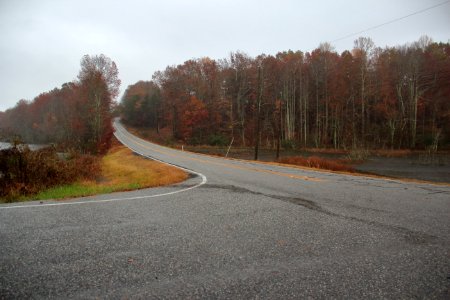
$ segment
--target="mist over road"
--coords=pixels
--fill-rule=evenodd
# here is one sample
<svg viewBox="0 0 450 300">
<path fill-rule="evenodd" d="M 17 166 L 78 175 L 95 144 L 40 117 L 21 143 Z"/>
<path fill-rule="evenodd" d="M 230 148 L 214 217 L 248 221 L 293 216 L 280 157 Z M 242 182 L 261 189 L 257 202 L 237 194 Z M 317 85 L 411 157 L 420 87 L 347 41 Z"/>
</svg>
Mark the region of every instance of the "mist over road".
<svg viewBox="0 0 450 300">
<path fill-rule="evenodd" d="M 116 121 L 116 138 L 136 152 L 193 171 L 190 179 L 178 185 L 62 201 L 32 202 L 0 205 L 0 298 L 232 298 L 303 298 L 308 296 L 316 298 L 409 298 L 413 297 L 448 298 L 450 285 L 450 187 L 393 180 L 319 172 L 246 161 L 230 160 L 174 150 L 141 140 L 128 132 Z"/>
</svg>

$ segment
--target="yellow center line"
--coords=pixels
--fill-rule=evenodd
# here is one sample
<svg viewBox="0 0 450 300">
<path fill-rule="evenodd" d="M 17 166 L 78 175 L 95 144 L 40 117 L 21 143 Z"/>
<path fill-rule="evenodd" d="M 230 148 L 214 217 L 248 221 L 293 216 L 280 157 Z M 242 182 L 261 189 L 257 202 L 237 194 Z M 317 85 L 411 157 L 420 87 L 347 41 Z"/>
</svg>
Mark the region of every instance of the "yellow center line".
<svg viewBox="0 0 450 300">
<path fill-rule="evenodd" d="M 148 145 L 143 143 L 138 140 L 133 136 L 129 137 L 128 135 L 124 135 L 129 139 L 134 141 L 133 142 L 149 150 L 173 157 L 187 159 L 194 161 L 197 161 L 203 163 L 221 166 L 229 168 L 264 173 L 285 177 L 293 179 L 298 179 L 308 181 L 320 182 L 325 180 L 312 177 L 298 175 L 263 169 L 250 167 L 240 166 L 232 164 L 217 162 L 192 157 L 184 155 L 180 155 L 171 153 L 153 148 Z"/>
</svg>

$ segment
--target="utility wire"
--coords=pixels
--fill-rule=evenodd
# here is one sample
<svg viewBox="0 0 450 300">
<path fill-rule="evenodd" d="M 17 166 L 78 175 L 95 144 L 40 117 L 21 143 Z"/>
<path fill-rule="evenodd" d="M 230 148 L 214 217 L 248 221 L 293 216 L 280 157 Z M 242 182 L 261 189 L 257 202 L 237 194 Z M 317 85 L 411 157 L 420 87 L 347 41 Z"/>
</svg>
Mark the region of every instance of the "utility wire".
<svg viewBox="0 0 450 300">
<path fill-rule="evenodd" d="M 450 0 L 448 0 L 437 4 L 423 9 L 409 14 L 392 20 L 386 22 L 360 31 L 358 32 L 352 33 L 332 41 L 330 42 L 332 43 L 343 40 L 356 35 L 387 25 L 404 19 L 424 12 L 435 8 L 446 4 L 450 3 Z"/>
</svg>

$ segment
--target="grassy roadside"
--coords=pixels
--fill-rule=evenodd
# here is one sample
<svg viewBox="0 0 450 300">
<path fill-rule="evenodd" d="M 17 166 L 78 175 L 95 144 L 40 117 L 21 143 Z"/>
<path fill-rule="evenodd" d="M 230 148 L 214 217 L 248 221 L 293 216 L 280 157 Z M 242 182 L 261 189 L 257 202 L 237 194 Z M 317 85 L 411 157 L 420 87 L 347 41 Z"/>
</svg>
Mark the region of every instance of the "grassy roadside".
<svg viewBox="0 0 450 300">
<path fill-rule="evenodd" d="M 144 188 L 161 186 L 180 182 L 188 178 L 188 174 L 181 170 L 167 165 L 138 156 L 126 147 L 115 145 L 101 160 L 101 176 L 95 180 L 86 180 L 45 190 L 35 195 L 20 199 L 23 200 L 34 200 L 57 199 L 88 196 L 93 195 Z"/>
</svg>

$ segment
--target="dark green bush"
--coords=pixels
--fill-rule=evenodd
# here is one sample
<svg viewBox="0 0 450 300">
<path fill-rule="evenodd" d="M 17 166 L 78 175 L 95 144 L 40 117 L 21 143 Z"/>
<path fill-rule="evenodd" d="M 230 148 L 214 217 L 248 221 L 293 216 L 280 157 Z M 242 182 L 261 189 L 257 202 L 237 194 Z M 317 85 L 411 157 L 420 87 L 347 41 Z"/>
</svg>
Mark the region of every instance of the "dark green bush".
<svg viewBox="0 0 450 300">
<path fill-rule="evenodd" d="M 282 140 L 282 143 L 281 144 L 283 149 L 288 150 L 292 150 L 296 148 L 296 142 L 293 140 Z"/>
<path fill-rule="evenodd" d="M 201 140 L 202 139 L 196 136 L 191 137 L 188 141 L 188 144 L 191 145 L 195 146 L 200 145 L 202 144 Z"/>
<path fill-rule="evenodd" d="M 210 134 L 208 141 L 210 146 L 226 146 L 229 144 L 229 140 L 227 137 L 220 134 L 212 134 L 211 136 Z"/>
</svg>

